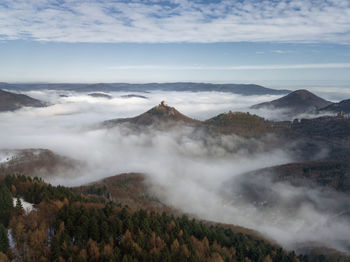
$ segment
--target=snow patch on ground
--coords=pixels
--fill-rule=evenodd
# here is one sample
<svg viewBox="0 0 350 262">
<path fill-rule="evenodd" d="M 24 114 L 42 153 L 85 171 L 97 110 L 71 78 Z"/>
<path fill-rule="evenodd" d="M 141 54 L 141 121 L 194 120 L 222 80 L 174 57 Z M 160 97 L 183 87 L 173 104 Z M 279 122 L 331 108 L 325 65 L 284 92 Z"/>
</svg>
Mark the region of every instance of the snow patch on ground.
<svg viewBox="0 0 350 262">
<path fill-rule="evenodd" d="M 34 208 L 34 204 L 27 202 L 22 198 L 20 198 L 22 205 L 23 208 L 25 212 L 25 214 L 29 214 L 32 211 L 37 209 Z M 13 205 L 16 206 L 17 198 L 13 198 Z"/>
<path fill-rule="evenodd" d="M 8 236 L 9 244 L 10 248 L 15 249 L 16 247 L 16 243 L 13 237 L 12 233 L 12 229 L 8 229 Z"/>
<path fill-rule="evenodd" d="M 0 164 L 2 164 L 10 161 L 15 155 L 16 154 L 12 152 L 8 152 L 4 151 L 2 152 L 0 152 Z"/>
</svg>

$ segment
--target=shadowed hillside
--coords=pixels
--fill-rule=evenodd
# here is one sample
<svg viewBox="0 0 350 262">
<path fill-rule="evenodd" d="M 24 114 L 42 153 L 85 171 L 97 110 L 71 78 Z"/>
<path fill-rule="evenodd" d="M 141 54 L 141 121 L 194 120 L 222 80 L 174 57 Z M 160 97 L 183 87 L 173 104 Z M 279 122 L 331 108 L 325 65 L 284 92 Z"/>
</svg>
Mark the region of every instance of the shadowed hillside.
<svg viewBox="0 0 350 262">
<path fill-rule="evenodd" d="M 291 163 L 289 164 L 271 167 L 261 170 L 254 171 L 257 175 L 269 177 L 277 181 L 287 181 L 296 186 L 308 186 L 330 188 L 345 193 L 350 194 L 350 163 L 349 158 L 343 158 L 341 159 L 328 159 L 315 161 Z"/>
<path fill-rule="evenodd" d="M 89 93 L 88 96 L 89 96 L 97 98 L 112 99 L 112 96 L 110 95 L 109 94 L 96 92 L 97 93 Z"/>
<path fill-rule="evenodd" d="M 45 105 L 46 104 L 38 100 L 22 94 L 17 94 L 1 90 L 0 91 L 0 112 L 5 111 L 11 111 L 19 109 L 23 107 L 44 107 Z"/>
<path fill-rule="evenodd" d="M 142 208 L 150 210 L 165 211 L 170 211 L 171 209 L 167 207 L 156 198 L 150 191 L 144 175 L 135 173 L 127 173 L 109 177 L 91 184 L 82 186 L 76 188 L 77 191 L 86 194 L 93 194 L 105 197 L 107 199 L 117 203 L 121 203 L 122 205 L 126 205 L 133 209 L 138 209 Z"/>
<path fill-rule="evenodd" d="M 321 137 L 328 139 L 328 140 L 333 139 L 342 139 L 350 137 L 350 119 L 341 117 L 332 117 L 327 116 L 323 117 L 309 119 L 301 119 L 300 121 L 296 120 L 292 123 L 291 127 L 293 131 L 299 134 L 310 138 Z"/>
<path fill-rule="evenodd" d="M 272 109 L 276 108 L 277 109 L 283 109 L 288 110 L 290 114 L 298 114 L 310 112 L 327 106 L 331 104 L 331 102 L 323 99 L 310 92 L 306 90 L 297 90 L 281 98 L 268 102 L 261 103 L 253 106 L 250 108 L 256 109 L 267 108 Z"/>
<path fill-rule="evenodd" d="M 350 114 L 350 99 L 346 99 L 348 100 L 343 100 L 338 103 L 333 103 L 325 107 L 320 109 L 319 111 L 322 112 L 328 112 L 339 113 Z"/>
<path fill-rule="evenodd" d="M 15 173 L 25 174 L 32 177 L 36 176 L 44 178 L 49 178 L 54 176 L 63 175 L 67 172 L 76 168 L 81 164 L 77 161 L 57 154 L 49 150 L 45 149 L 26 149 L 22 150 L 15 150 L 6 152 L 11 156 L 6 159 L 6 161 L 0 162 L 0 174 L 17 174 Z"/>
</svg>

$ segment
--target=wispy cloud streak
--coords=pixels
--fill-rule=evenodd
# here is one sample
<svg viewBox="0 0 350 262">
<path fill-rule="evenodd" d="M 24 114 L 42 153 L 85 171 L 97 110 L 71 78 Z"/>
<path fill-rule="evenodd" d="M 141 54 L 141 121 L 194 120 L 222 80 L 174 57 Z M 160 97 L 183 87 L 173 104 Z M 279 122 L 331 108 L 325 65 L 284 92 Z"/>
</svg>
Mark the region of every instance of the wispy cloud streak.
<svg viewBox="0 0 350 262">
<path fill-rule="evenodd" d="M 138 0 L 132 1 L 118 1 L 96 0 L 89 1 L 77 0 L 63 1 L 41 0 L 36 1 L 26 0 L 2 0 L 0 4 L 0 40 L 27 39 L 41 41 L 76 42 L 131 42 L 135 43 L 176 42 L 236 42 L 241 41 L 258 42 L 265 41 L 288 42 L 315 42 L 350 43 L 350 2 L 346 0 L 272 1 L 255 1 L 251 0 L 235 1 L 191 1 L 187 0 L 145 1 Z"/>
<path fill-rule="evenodd" d="M 322 63 L 320 64 L 306 64 L 284 65 L 257 65 L 235 66 L 172 66 L 150 65 L 141 65 L 119 66 L 112 66 L 107 69 L 114 70 L 201 70 L 220 71 L 243 70 L 277 70 L 300 69 L 333 69 L 350 68 L 350 63 Z"/>
</svg>

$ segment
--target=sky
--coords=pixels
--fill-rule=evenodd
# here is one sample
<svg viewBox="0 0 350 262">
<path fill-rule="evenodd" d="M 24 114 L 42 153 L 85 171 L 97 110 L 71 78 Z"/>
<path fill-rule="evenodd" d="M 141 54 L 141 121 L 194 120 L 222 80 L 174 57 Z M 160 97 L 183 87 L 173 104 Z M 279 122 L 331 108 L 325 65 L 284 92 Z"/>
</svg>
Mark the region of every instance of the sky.
<svg viewBox="0 0 350 262">
<path fill-rule="evenodd" d="M 242 0 L 237 1 L 221 0 L 134 0 L 130 1 L 98 0 L 83 1 L 79 0 L 1 0 L 0 5 L 0 82 L 129 82 L 133 83 L 156 82 L 179 82 L 183 81 L 225 83 L 254 83 L 272 87 L 314 86 L 347 88 L 350 81 L 350 0 L 310 0 L 306 1 Z"/>
</svg>

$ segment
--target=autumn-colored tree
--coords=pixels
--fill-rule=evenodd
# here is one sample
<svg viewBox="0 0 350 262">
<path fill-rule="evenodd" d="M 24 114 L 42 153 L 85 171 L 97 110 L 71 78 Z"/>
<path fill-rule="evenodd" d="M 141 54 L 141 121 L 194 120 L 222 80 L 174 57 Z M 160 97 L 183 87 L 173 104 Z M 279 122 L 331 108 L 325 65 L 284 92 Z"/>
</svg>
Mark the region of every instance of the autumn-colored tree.
<svg viewBox="0 0 350 262">
<path fill-rule="evenodd" d="M 178 241 L 176 238 L 171 245 L 171 252 L 174 253 L 178 252 L 180 246 Z"/>
<path fill-rule="evenodd" d="M 5 254 L 0 251 L 0 262 L 8 262 L 9 260 L 6 254 Z"/>
<path fill-rule="evenodd" d="M 89 257 L 91 257 L 97 259 L 99 258 L 100 254 L 98 245 L 97 245 L 96 241 L 92 240 L 89 240 L 88 245 L 88 251 Z"/>
<path fill-rule="evenodd" d="M 80 262 L 107 261 L 174 261 L 178 262 L 185 261 L 193 262 L 206 261 L 281 261 L 296 262 L 313 261 L 304 256 L 297 256 L 292 252 L 287 252 L 255 237 L 240 233 L 235 233 L 231 229 L 217 225 L 209 225 L 184 216 L 180 217 L 151 211 L 133 209 L 109 202 L 105 202 L 102 198 L 91 197 L 64 187 L 56 187 L 48 185 L 39 179 L 33 179 L 22 176 L 13 176 L 4 178 L 6 188 L 12 188 L 12 192 L 16 192 L 16 196 L 23 196 L 26 201 L 32 199 L 37 202 L 36 209 L 25 216 L 17 214 L 10 208 L 11 219 L 9 225 L 12 231 L 19 257 L 12 256 L 9 248 L 6 255 L 2 252 L 1 256 L 22 261 L 76 261 Z M 7 194 L 12 206 L 12 195 Z"/>
</svg>

